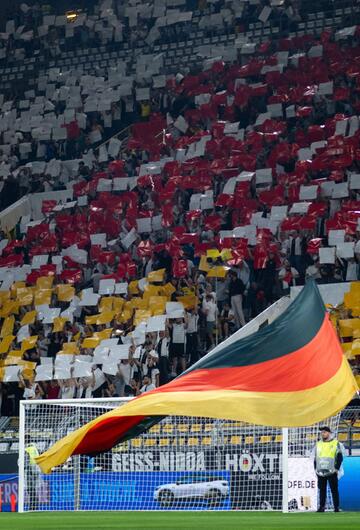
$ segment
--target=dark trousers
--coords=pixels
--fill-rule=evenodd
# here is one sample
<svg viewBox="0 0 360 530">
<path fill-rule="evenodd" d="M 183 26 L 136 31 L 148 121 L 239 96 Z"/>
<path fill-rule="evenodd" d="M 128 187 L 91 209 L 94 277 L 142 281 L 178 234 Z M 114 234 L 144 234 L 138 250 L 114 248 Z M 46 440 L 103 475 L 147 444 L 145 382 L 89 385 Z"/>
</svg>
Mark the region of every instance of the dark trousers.
<svg viewBox="0 0 360 530">
<path fill-rule="evenodd" d="M 321 509 L 325 508 L 327 483 L 328 481 L 330 488 L 334 505 L 334 509 L 339 509 L 339 502 L 338 481 L 338 477 L 336 473 L 325 477 L 318 476 L 318 486 L 320 494 L 320 504 L 319 508 Z"/>
<path fill-rule="evenodd" d="M 192 365 L 199 360 L 198 334 L 196 332 L 194 333 L 188 333 L 186 337 L 187 338 L 186 343 L 186 347 L 187 361 Z"/>
<path fill-rule="evenodd" d="M 160 386 L 165 384 L 169 382 L 169 377 L 170 365 L 168 357 L 160 356 L 159 361 L 159 366 L 158 364 L 160 374 L 159 375 L 159 382 Z"/>
</svg>

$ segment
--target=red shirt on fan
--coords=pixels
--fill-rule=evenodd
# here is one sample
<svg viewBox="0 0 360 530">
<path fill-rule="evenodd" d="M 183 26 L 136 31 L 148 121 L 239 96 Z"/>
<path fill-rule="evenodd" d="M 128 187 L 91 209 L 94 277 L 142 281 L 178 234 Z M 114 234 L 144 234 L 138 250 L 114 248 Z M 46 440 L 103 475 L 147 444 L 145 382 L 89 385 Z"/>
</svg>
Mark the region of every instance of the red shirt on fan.
<svg viewBox="0 0 360 530">
<path fill-rule="evenodd" d="M 60 388 L 56 381 L 51 381 L 47 392 L 47 399 L 58 399 L 59 397 L 60 392 Z"/>
</svg>

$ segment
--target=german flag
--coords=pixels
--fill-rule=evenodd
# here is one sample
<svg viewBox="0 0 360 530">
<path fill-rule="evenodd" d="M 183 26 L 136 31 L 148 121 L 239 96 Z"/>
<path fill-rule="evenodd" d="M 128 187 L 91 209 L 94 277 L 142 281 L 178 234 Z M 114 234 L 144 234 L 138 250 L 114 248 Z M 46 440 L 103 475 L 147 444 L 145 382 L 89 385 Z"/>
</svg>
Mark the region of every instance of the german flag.
<svg viewBox="0 0 360 530">
<path fill-rule="evenodd" d="M 261 425 L 279 427 L 294 427 L 311 425 L 337 413 L 351 400 L 358 389 L 357 384 L 342 350 L 335 331 L 329 319 L 316 284 L 309 282 L 288 309 L 269 325 L 242 339 L 221 345 L 203 358 L 179 377 L 166 385 L 145 394 L 97 418 L 59 441 L 36 460 L 45 474 L 72 455 L 81 454 L 91 455 L 107 451 L 120 442 L 136 436 L 167 415 L 201 417 L 238 420 Z"/>
</svg>

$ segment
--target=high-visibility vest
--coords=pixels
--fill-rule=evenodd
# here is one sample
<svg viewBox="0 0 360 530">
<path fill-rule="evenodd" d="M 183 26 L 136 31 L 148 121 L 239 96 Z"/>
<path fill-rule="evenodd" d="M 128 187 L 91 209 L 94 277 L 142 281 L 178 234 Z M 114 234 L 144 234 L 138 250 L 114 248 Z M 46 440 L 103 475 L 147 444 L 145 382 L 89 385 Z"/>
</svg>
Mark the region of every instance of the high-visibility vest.
<svg viewBox="0 0 360 530">
<path fill-rule="evenodd" d="M 318 441 L 316 445 L 316 471 L 318 475 L 323 476 L 327 476 L 332 474 L 336 472 L 335 466 L 335 462 L 336 456 L 339 450 L 339 443 L 337 439 L 334 439 L 328 442 L 322 441 Z"/>
<path fill-rule="evenodd" d="M 30 463 L 32 465 L 36 465 L 36 463 L 35 458 L 39 456 L 39 453 L 37 448 L 35 445 L 31 445 L 27 447 L 26 446 L 25 450 L 29 457 Z"/>
<path fill-rule="evenodd" d="M 141 106 L 141 116 L 144 117 L 148 117 L 150 115 L 151 109 L 150 105 L 147 103 L 142 103 Z"/>
</svg>

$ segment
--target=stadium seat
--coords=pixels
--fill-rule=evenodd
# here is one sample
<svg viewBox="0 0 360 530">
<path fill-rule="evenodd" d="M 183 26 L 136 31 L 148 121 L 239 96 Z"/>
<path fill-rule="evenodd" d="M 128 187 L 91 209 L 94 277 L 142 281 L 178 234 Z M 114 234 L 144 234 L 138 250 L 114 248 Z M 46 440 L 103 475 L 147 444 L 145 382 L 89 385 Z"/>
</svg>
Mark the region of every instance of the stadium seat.
<svg viewBox="0 0 360 530">
<path fill-rule="evenodd" d="M 163 447 L 165 446 L 169 446 L 170 444 L 170 439 L 168 438 L 160 438 L 159 441 L 159 446 Z"/>
<path fill-rule="evenodd" d="M 174 437 L 172 445 L 175 446 L 184 446 L 186 441 L 186 439 L 182 437 Z"/>
<path fill-rule="evenodd" d="M 254 436 L 246 436 L 245 439 L 244 443 L 247 444 L 253 444 L 254 442 Z"/>
<path fill-rule="evenodd" d="M 275 440 L 273 440 L 277 443 L 282 443 L 283 437 L 283 436 L 279 434 L 275 436 Z"/>
<path fill-rule="evenodd" d="M 162 433 L 168 435 L 173 433 L 174 429 L 174 425 L 170 424 L 164 424 L 162 428 Z"/>
<path fill-rule="evenodd" d="M 242 437 L 237 435 L 234 435 L 230 437 L 230 444 L 233 445 L 240 445 L 242 441 Z"/>
<path fill-rule="evenodd" d="M 264 435 L 260 437 L 260 443 L 270 443 L 272 440 L 272 436 L 266 435 Z"/>
<path fill-rule="evenodd" d="M 138 448 L 142 446 L 142 438 L 135 438 L 131 440 L 131 443 L 132 447 Z"/>
<path fill-rule="evenodd" d="M 159 434 L 161 430 L 161 424 L 157 424 L 152 427 L 151 428 L 148 432 L 151 434 Z"/>
<path fill-rule="evenodd" d="M 189 437 L 188 440 L 188 446 L 198 446 L 199 444 L 199 438 L 197 437 Z"/>
<path fill-rule="evenodd" d="M 342 442 L 347 441 L 349 437 L 348 433 L 339 433 L 338 438 L 338 440 Z"/>
<path fill-rule="evenodd" d="M 189 430 L 189 425 L 187 424 L 181 424 L 177 425 L 177 431 L 180 433 L 187 433 Z"/>
<path fill-rule="evenodd" d="M 208 436 L 209 437 L 203 437 L 201 440 L 201 445 L 208 446 L 208 445 L 212 445 L 212 438 Z"/>
<path fill-rule="evenodd" d="M 202 428 L 201 424 L 192 424 L 191 427 L 191 432 L 194 433 L 201 432 Z"/>
<path fill-rule="evenodd" d="M 147 438 L 144 442 L 144 444 L 143 445 L 147 447 L 152 447 L 156 445 L 157 445 L 157 440 L 153 438 Z"/>
</svg>

